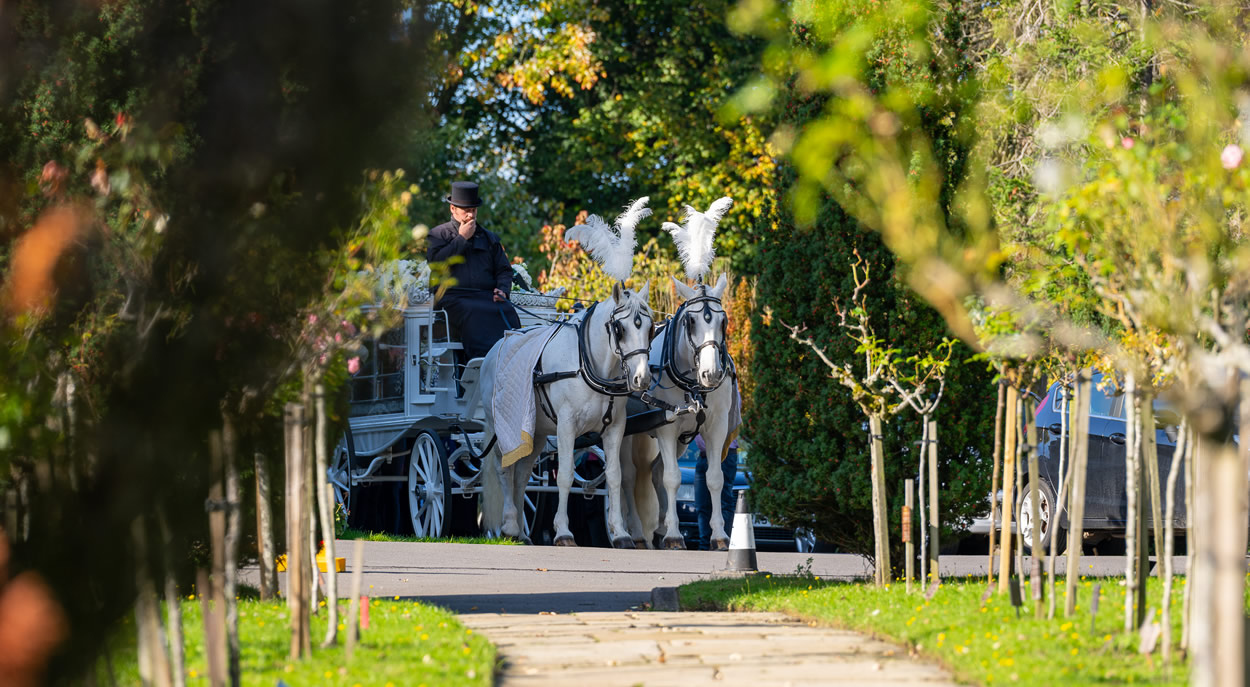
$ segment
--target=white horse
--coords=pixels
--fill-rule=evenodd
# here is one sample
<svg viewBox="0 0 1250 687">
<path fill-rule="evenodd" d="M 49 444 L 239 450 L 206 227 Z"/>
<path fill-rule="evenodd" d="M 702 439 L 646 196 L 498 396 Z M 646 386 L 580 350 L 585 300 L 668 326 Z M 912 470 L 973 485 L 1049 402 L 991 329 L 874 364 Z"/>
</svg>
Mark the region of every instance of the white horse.
<svg viewBox="0 0 1250 687">
<path fill-rule="evenodd" d="M 524 494 L 533 465 L 551 435 L 557 436 L 559 501 L 554 519 L 555 545 L 576 546 L 568 524 L 567 503 L 573 480 L 574 442 L 582 433 L 599 432 L 602 440 L 607 487 L 612 494 L 621 493 L 620 448 L 625 426 L 626 394 L 646 390 L 652 381 L 648 358 L 653 318 L 648 302 L 649 284 L 636 293 L 616 284 L 610 299 L 596 304 L 574 323 L 560 325 L 540 356 L 541 381 L 536 385 L 537 403 L 532 453 L 506 468 L 501 467 L 502 454 L 496 445 L 484 459 L 483 498 L 483 528 L 505 535 L 525 539 Z M 621 499 L 610 498 L 609 535 L 617 548 L 634 548 L 622 516 Z M 483 360 L 479 388 L 482 400 L 492 398 L 499 344 Z M 487 401 L 486 434 L 494 435 L 493 417 Z"/>
<path fill-rule="evenodd" d="M 660 362 L 662 370 L 658 386 L 650 393 L 662 401 L 675 406 L 685 402 L 688 396 L 697 396 L 703 406 L 702 421 L 696 414 L 686 414 L 654 430 L 651 437 L 640 435 L 632 437 L 624 453 L 624 497 L 630 501 L 628 505 L 630 535 L 635 542 L 649 542 L 652 532 L 663 534 L 662 547 L 669 549 L 685 549 L 684 539 L 679 529 L 676 511 L 676 493 L 681 481 L 677 460 L 697 433 L 703 435 L 709 462 L 706 479 L 712 505 L 710 546 L 718 550 L 728 549 L 720 496 L 724 479 L 718 463 L 726 455 L 736 429 L 737 395 L 732 362 L 725 346 L 727 318 L 720 300 L 728 283 L 723 273 L 714 288 L 701 283 L 693 288 L 675 279 L 674 284 L 684 302 L 652 342 L 652 360 Z M 652 472 L 657 451 L 660 457 L 658 467 L 662 473 L 663 499 L 656 498 Z M 663 509 L 663 518 L 659 518 L 658 507 Z"/>
</svg>

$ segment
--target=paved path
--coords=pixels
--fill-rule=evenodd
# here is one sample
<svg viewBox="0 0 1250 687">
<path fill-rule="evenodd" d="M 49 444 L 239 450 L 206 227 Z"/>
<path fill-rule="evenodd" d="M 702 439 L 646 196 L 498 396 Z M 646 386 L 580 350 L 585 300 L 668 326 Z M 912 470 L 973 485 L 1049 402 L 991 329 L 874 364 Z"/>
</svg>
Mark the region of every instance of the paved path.
<svg viewBox="0 0 1250 687">
<path fill-rule="evenodd" d="M 648 686 L 698 687 L 702 685 L 798 686 L 802 685 L 943 686 L 956 684 L 939 666 L 909 658 L 905 649 L 846 631 L 808 625 L 777 613 L 717 613 L 593 612 L 561 615 L 473 614 L 460 616 L 461 621 L 493 642 L 504 660 L 497 687 L 553 686 L 598 687 L 643 685 Z"/>
<path fill-rule="evenodd" d="M 649 599 L 652 587 L 677 585 L 707 577 L 728 564 L 725 552 L 635 550 L 427 543 L 364 542 L 364 593 L 372 596 L 420 599 L 460 612 L 523 613 L 593 611 L 622 611 L 637 607 Z M 759 569 L 783 575 L 809 565 L 812 573 L 827 579 L 850 579 L 871 576 L 871 569 L 863 557 L 843 554 L 802 554 L 759 551 Z M 942 556 L 943 575 L 984 575 L 987 556 Z M 1083 574 L 1123 574 L 1124 557 L 1084 556 L 1081 565 Z M 346 558 L 349 572 L 356 563 L 352 560 L 353 541 L 338 541 L 337 555 Z M 259 581 L 254 568 L 244 571 L 244 580 L 254 585 Z M 350 593 L 345 575 L 339 582 L 340 596 L 347 597 Z"/>
</svg>

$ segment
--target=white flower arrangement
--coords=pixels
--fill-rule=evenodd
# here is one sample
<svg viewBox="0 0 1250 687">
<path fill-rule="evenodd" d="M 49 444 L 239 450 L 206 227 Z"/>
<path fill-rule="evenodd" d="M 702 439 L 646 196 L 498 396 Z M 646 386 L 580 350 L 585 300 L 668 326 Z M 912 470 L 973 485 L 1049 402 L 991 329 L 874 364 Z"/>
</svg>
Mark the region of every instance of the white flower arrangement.
<svg viewBox="0 0 1250 687">
<path fill-rule="evenodd" d="M 521 262 L 512 264 L 512 269 L 515 275 L 519 276 L 525 284 L 529 285 L 531 291 L 537 291 L 537 286 L 529 274 L 526 262 Z M 520 285 L 514 281 L 512 288 L 513 291 L 520 290 Z"/>
</svg>

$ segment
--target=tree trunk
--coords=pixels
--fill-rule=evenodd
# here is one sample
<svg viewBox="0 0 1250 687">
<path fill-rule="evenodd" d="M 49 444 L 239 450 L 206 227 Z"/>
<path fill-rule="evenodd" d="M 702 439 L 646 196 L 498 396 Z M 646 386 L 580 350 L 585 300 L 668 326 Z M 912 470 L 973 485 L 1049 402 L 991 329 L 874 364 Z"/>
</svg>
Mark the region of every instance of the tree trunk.
<svg viewBox="0 0 1250 687">
<path fill-rule="evenodd" d="M 292 659 L 299 659 L 311 654 L 307 585 L 311 579 L 305 570 L 308 557 L 305 551 L 307 531 L 306 498 L 303 437 L 305 420 L 303 406 L 290 402 L 284 410 L 286 461 L 287 552 L 288 606 L 290 612 L 291 634 L 289 654 Z"/>
<path fill-rule="evenodd" d="M 929 427 L 927 418 L 922 420 L 922 438 L 919 445 L 918 490 L 920 547 L 919 553 L 920 573 L 919 580 L 920 586 L 923 591 L 929 581 L 928 532 L 926 505 L 927 466 L 928 454 L 927 449 L 929 437 Z"/>
<path fill-rule="evenodd" d="M 228 647 L 226 623 L 226 512 L 228 507 L 225 496 L 224 478 L 225 464 L 224 431 L 216 430 L 210 433 L 209 523 L 210 527 L 211 573 L 210 578 L 213 622 L 211 624 L 212 642 L 222 650 L 211 656 L 210 674 L 215 684 L 224 684 L 228 677 Z"/>
<path fill-rule="evenodd" d="M 1000 378 L 998 385 L 994 445 L 994 449 L 992 461 L 991 504 L 989 531 L 988 559 L 987 564 L 988 581 L 987 585 L 990 589 L 994 588 L 995 575 L 994 566 L 995 543 L 999 539 L 996 526 L 997 514 L 997 497 L 1000 465 L 1002 458 L 1003 423 L 1006 398 L 1006 386 Z"/>
<path fill-rule="evenodd" d="M 1040 473 L 1037 446 L 1037 433 L 1036 424 L 1030 419 L 1034 417 L 1034 404 L 1031 396 L 1024 399 L 1029 473 L 1029 485 L 1031 505 L 1030 517 L 1033 523 L 1030 554 L 1030 585 L 1034 608 L 1035 618 L 1041 618 L 1043 611 L 1042 561 L 1044 556 L 1044 550 L 1041 544 L 1041 526 L 1039 496 Z M 1052 506 L 1052 516 L 1055 511 Z"/>
<path fill-rule="evenodd" d="M 1176 445 L 1167 480 L 1167 486 L 1164 494 L 1165 502 L 1164 526 L 1165 530 L 1163 551 L 1161 555 L 1163 583 L 1162 611 L 1161 626 L 1163 632 L 1161 650 L 1164 663 L 1170 665 L 1172 640 L 1171 610 L 1173 582 L 1173 563 L 1175 532 L 1176 487 L 1182 463 L 1187 460 L 1186 454 L 1189 449 L 1187 420 L 1182 422 L 1178 432 Z"/>
<path fill-rule="evenodd" d="M 356 644 L 360 638 L 359 627 L 361 592 L 364 563 L 363 557 L 364 541 L 356 538 L 353 550 L 351 580 L 351 596 L 346 626 L 345 659 L 350 663 Z"/>
<path fill-rule="evenodd" d="M 1070 408 L 1074 414 L 1072 445 L 1072 465 L 1069 476 L 1071 484 L 1069 512 L 1069 534 L 1065 586 L 1065 617 L 1071 617 L 1075 614 L 1077 586 L 1084 531 L 1083 527 L 1089 440 L 1089 415 L 1091 399 L 1090 375 L 1088 370 L 1081 370 L 1078 376 L 1074 406 Z"/>
<path fill-rule="evenodd" d="M 199 593 L 202 620 L 204 629 L 205 659 L 208 672 L 209 684 L 213 687 L 224 687 L 227 678 L 224 671 L 225 659 L 225 648 L 221 638 L 225 636 L 221 617 L 216 611 L 222 604 L 221 598 L 213 598 L 215 585 L 210 580 L 209 572 L 201 568 L 197 570 L 196 588 Z"/>
<path fill-rule="evenodd" d="M 1191 424 L 1188 439 L 1188 458 L 1185 465 L 1186 485 L 1185 493 L 1186 507 L 1187 568 L 1182 604 L 1182 632 L 1180 644 L 1181 651 L 1188 651 L 1190 645 L 1193 589 L 1199 581 L 1201 564 L 1199 553 L 1199 531 L 1195 501 L 1195 492 L 1199 478 L 1197 465 L 1202 456 L 1201 447 L 1201 439 L 1194 431 Z"/>
<path fill-rule="evenodd" d="M 1017 399 L 1017 414 L 1015 472 L 1014 488 L 1016 492 L 1016 499 L 1013 503 L 1013 515 L 1016 521 L 1014 564 L 1016 573 L 1020 578 L 1020 585 L 1023 586 L 1024 565 L 1023 550 L 1023 533 L 1018 521 L 1021 513 L 1024 495 L 1024 477 L 1023 472 L 1027 459 L 1027 438 L 1025 428 L 1028 422 L 1024 412 L 1024 402 L 1025 394 L 1021 393 Z"/>
<path fill-rule="evenodd" d="M 1196 497 L 1199 542 L 1200 578 L 1193 585 L 1191 645 L 1193 657 L 1191 683 L 1197 687 L 1240 686 L 1244 684 L 1244 603 L 1246 572 L 1246 507 L 1247 478 L 1245 462 L 1237 446 L 1228 442 L 1226 437 L 1207 434 L 1198 446 L 1201 454 L 1198 467 L 1200 474 Z"/>
<path fill-rule="evenodd" d="M 938 437 L 936 420 L 930 414 L 925 417 L 928 441 L 926 445 L 928 454 L 929 488 L 929 541 L 930 574 L 931 580 L 927 581 L 931 589 L 940 583 L 940 536 L 939 491 L 940 484 L 938 476 Z"/>
<path fill-rule="evenodd" d="M 272 519 L 272 504 L 270 498 L 270 484 L 267 460 L 263 454 L 257 452 L 253 454 L 256 477 L 258 551 L 260 574 L 260 598 L 267 601 L 277 594 L 278 588 L 275 560 L 276 552 Z"/>
<path fill-rule="evenodd" d="M 315 469 L 315 435 L 314 431 L 315 417 L 310 417 L 310 413 L 315 416 L 315 408 L 312 379 L 310 375 L 306 375 L 303 396 L 303 406 L 305 410 L 305 421 L 302 446 L 305 454 L 302 460 L 305 510 L 303 515 L 307 539 L 307 556 L 310 573 L 309 602 L 308 608 L 310 616 L 319 614 L 320 576 L 316 559 L 319 548 L 317 534 L 318 527 L 316 478 L 313 473 Z"/>
<path fill-rule="evenodd" d="M 161 534 L 165 573 L 164 596 L 166 606 L 167 622 L 168 649 L 173 687 L 185 687 L 185 653 L 182 616 L 175 569 L 173 536 L 169 526 L 164 506 L 158 503 L 156 513 Z"/>
<path fill-rule="evenodd" d="M 327 422 L 324 384 L 318 383 L 315 390 L 316 408 L 316 434 L 315 438 L 316 478 L 321 527 L 325 541 L 326 581 L 326 598 L 328 612 L 327 629 L 322 646 L 327 647 L 337 643 L 338 609 L 337 576 L 335 566 L 335 531 L 332 512 L 334 501 L 333 491 L 328 483 Z"/>
<path fill-rule="evenodd" d="M 138 662 L 140 678 L 144 687 L 170 687 L 170 667 L 166 655 L 164 634 L 159 615 L 159 604 L 151 574 L 151 568 L 148 556 L 147 536 L 142 518 L 136 518 L 131 524 L 131 534 L 134 545 L 137 598 L 135 604 L 137 635 Z"/>
<path fill-rule="evenodd" d="M 884 470 L 883 459 L 881 416 L 871 415 L 869 419 L 871 436 L 871 473 L 873 497 L 873 512 L 877 557 L 875 561 L 876 567 L 876 584 L 883 587 L 890 580 L 890 558 L 889 554 Z"/>
<path fill-rule="evenodd" d="M 237 461 L 237 438 L 233 422 L 227 413 L 223 413 L 223 449 L 225 485 L 225 516 L 223 598 L 225 619 L 224 623 L 227 654 L 228 675 L 232 687 L 238 687 L 241 683 L 240 650 L 237 595 L 239 543 L 241 538 L 241 502 L 239 492 Z"/>
<path fill-rule="evenodd" d="M 1142 449 L 1140 453 L 1137 480 L 1139 492 L 1138 519 L 1138 564 L 1137 615 L 1136 624 L 1139 629 L 1147 618 L 1147 580 L 1152 575 L 1148 552 L 1152 537 L 1147 537 L 1146 513 L 1148 505 L 1151 510 L 1151 529 L 1157 558 L 1162 555 L 1163 548 L 1161 524 L 1162 514 L 1158 468 L 1157 437 L 1153 407 L 1153 398 L 1150 386 L 1144 386 L 1139 395 L 1139 432 L 1138 439 Z"/>
<path fill-rule="evenodd" d="M 1059 445 L 1060 454 L 1059 461 L 1059 485 L 1055 501 L 1052 505 L 1052 519 L 1051 528 L 1058 528 L 1061 520 L 1060 515 L 1064 510 L 1064 506 L 1071 481 L 1067 477 L 1068 469 L 1066 465 L 1069 429 L 1068 414 L 1070 390 L 1066 374 L 1059 390 L 1062 394 L 1061 409 L 1061 431 Z M 1048 619 L 1053 619 L 1056 611 L 1056 574 L 1058 530 L 1053 529 L 1049 548 L 1048 567 L 1049 578 Z"/>
<path fill-rule="evenodd" d="M 1140 627 L 1135 623 L 1136 593 L 1138 581 L 1136 570 L 1139 559 L 1138 550 L 1140 543 L 1138 532 L 1140 504 L 1138 498 L 1139 491 L 1137 478 L 1140 473 L 1140 453 L 1141 449 L 1138 393 L 1135 373 L 1130 371 L 1125 374 L 1124 403 L 1126 422 L 1126 473 L 1125 477 L 1126 499 L 1125 597 L 1124 608 L 1124 632 L 1129 633 Z"/>
<path fill-rule="evenodd" d="M 1001 547 L 999 569 L 998 592 L 1007 594 L 1009 579 L 1012 569 L 1012 539 L 1011 532 L 1013 517 L 1015 462 L 1016 462 L 1017 408 L 1018 392 L 1015 387 L 1008 385 L 1006 393 L 1006 435 L 1003 447 L 1004 454 L 1003 477 L 1003 504 L 1001 534 Z"/>
</svg>

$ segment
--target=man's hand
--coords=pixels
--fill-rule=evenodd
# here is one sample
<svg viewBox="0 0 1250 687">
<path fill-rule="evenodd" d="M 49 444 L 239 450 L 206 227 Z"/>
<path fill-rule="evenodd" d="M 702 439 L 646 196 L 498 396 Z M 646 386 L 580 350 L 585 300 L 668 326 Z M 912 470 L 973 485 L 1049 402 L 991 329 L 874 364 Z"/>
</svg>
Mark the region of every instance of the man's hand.
<svg viewBox="0 0 1250 687">
<path fill-rule="evenodd" d="M 470 218 L 460 224 L 458 232 L 465 240 L 469 239 L 474 235 L 476 226 L 475 219 Z"/>
<path fill-rule="evenodd" d="M 502 302 L 507 300 L 507 295 L 501 290 L 495 287 L 493 297 L 494 302 Z"/>
</svg>

